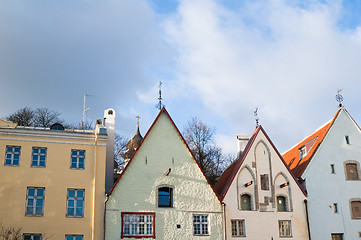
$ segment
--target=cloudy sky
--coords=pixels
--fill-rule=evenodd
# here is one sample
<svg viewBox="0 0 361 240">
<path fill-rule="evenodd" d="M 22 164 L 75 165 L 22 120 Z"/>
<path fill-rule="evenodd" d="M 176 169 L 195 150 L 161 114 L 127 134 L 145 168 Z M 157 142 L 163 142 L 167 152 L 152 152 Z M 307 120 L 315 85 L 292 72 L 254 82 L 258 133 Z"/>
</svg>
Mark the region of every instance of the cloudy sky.
<svg viewBox="0 0 361 240">
<path fill-rule="evenodd" d="M 338 105 L 334 97 L 341 88 L 345 106 L 356 120 L 361 124 L 361 2 L 353 0 L 342 1 L 312 0 L 166 0 L 76 0 L 51 1 L 5 0 L 0 2 L 0 117 L 4 117 L 22 107 L 46 107 L 61 112 L 65 121 L 75 123 L 81 121 L 84 94 L 91 94 L 87 99 L 87 120 L 92 121 L 102 118 L 104 109 L 111 107 L 117 111 L 117 133 L 128 137 L 136 131 L 136 115 L 141 115 L 141 133 L 145 134 L 157 114 L 158 82 L 162 81 L 163 102 L 178 127 L 181 131 L 193 116 L 217 130 L 216 142 L 227 152 L 236 151 L 235 134 L 240 133 L 251 134 L 255 127 L 253 112 L 257 106 L 260 122 L 281 153 L 290 147 L 334 116 Z"/>
</svg>

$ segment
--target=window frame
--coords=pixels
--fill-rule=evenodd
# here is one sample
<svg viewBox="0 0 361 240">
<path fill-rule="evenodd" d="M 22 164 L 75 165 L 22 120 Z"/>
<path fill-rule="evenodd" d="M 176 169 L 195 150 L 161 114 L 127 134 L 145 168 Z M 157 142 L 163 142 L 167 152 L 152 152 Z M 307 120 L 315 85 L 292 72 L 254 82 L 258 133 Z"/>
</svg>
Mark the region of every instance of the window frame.
<svg viewBox="0 0 361 240">
<path fill-rule="evenodd" d="M 23 240 L 25 240 L 26 235 L 27 236 L 31 238 L 31 240 L 35 240 L 34 237 L 40 237 L 40 240 L 42 240 L 42 234 L 36 233 L 23 233 Z"/>
<path fill-rule="evenodd" d="M 194 214 L 192 215 L 193 225 L 193 236 L 210 236 L 210 232 L 209 215 L 207 214 Z M 196 225 L 199 225 L 199 233 L 196 233 Z M 199 221 L 196 221 L 196 217 L 199 217 Z M 203 221 L 203 217 L 206 217 L 206 221 Z M 206 226 L 206 230 L 204 230 L 203 226 Z"/>
<path fill-rule="evenodd" d="M 21 150 L 21 146 L 10 145 L 6 145 L 5 150 L 4 165 L 7 166 L 20 166 Z M 16 154 L 18 154 L 18 158 L 20 159 L 14 159 Z M 9 154 L 11 154 L 11 155 L 10 159 L 7 158 L 8 153 Z M 12 151 L 10 152 L 8 152 L 8 148 L 12 148 Z M 16 150 L 14 149 L 19 148 L 19 152 L 14 151 Z M 7 164 L 7 160 L 11 160 L 10 161 L 10 164 Z M 14 161 L 18 161 L 18 163 L 16 164 L 14 164 Z"/>
<path fill-rule="evenodd" d="M 161 185 L 157 187 L 157 207 L 160 208 L 173 208 L 174 206 L 174 187 L 169 185 Z M 169 190 L 169 205 L 160 205 L 160 189 L 164 189 L 162 188 L 168 188 Z"/>
<path fill-rule="evenodd" d="M 287 196 L 281 195 L 277 195 L 276 198 L 277 212 L 287 212 L 289 211 L 288 204 L 288 200 Z M 285 199 L 284 200 L 284 211 L 280 211 L 279 208 L 280 204 L 279 203 L 279 198 Z"/>
<path fill-rule="evenodd" d="M 292 224 L 291 220 L 278 220 L 279 232 L 279 237 L 282 238 L 288 238 L 292 237 Z M 288 224 L 289 228 L 289 235 L 287 235 L 287 225 L 284 224 L 286 223 L 290 223 Z"/>
<path fill-rule="evenodd" d="M 67 190 L 67 195 L 66 212 L 66 217 L 75 218 L 82 218 L 84 217 L 85 209 L 85 189 L 78 189 L 70 188 L 68 189 Z M 77 208 L 78 202 L 76 202 L 80 200 L 82 200 L 82 212 L 81 216 L 79 215 L 77 215 Z M 83 197 L 78 198 L 77 195 L 78 191 L 83 191 Z M 73 191 L 71 190 L 75 191 L 74 197 L 69 197 L 69 191 Z M 69 201 L 72 200 L 74 201 L 74 206 L 70 207 L 69 206 Z M 68 213 L 70 208 L 74 208 L 74 212 L 72 215 Z"/>
<path fill-rule="evenodd" d="M 31 167 L 34 167 L 45 168 L 46 166 L 47 151 L 47 147 L 33 147 L 32 150 Z M 44 158 L 44 166 L 40 166 L 40 162 L 42 161 L 41 158 L 41 156 L 44 156 L 45 160 Z M 34 156 L 38 156 L 38 160 L 35 160 L 37 164 L 38 165 L 33 165 L 34 161 Z M 34 155 L 34 150 L 36 149 L 37 149 L 40 151 Z M 42 148 L 43 149 L 45 149 L 45 153 L 41 153 Z"/>
<path fill-rule="evenodd" d="M 231 219 L 231 234 L 232 238 L 235 237 L 246 237 L 246 236 L 245 219 Z M 236 234 L 234 234 L 234 230 L 233 225 L 234 223 L 236 227 L 235 231 L 236 229 Z M 239 226 L 241 225 L 242 227 L 242 231 L 240 231 Z M 239 234 L 242 233 L 244 234 Z M 241 224 L 239 224 L 240 222 Z"/>
<path fill-rule="evenodd" d="M 240 198 L 239 198 L 240 200 L 240 204 L 239 202 L 240 206 L 239 209 L 242 211 L 251 211 L 253 210 L 252 205 L 252 195 L 248 193 L 242 193 L 241 195 L 240 193 Z M 249 209 L 243 209 L 242 206 L 242 197 L 245 196 L 246 194 L 249 198 Z"/>
<path fill-rule="evenodd" d="M 354 216 L 352 208 L 352 204 L 358 202 L 359 202 L 361 206 L 361 198 L 353 198 L 355 199 L 350 199 L 349 203 L 350 209 L 350 213 L 351 219 L 356 220 L 361 220 L 361 214 L 360 217 L 358 217 Z M 360 210 L 361 212 L 361 209 Z"/>
<path fill-rule="evenodd" d="M 358 161 L 352 160 L 348 160 L 344 162 L 344 166 L 345 178 L 346 181 L 359 181 L 361 180 L 360 177 L 361 177 L 360 164 Z M 352 164 L 356 166 L 356 172 L 357 178 L 355 179 L 351 179 L 348 174 L 348 170 L 347 166 Z"/>
<path fill-rule="evenodd" d="M 85 164 L 86 152 L 85 150 L 77 149 L 73 149 L 71 150 L 70 165 L 70 169 L 75 169 L 84 170 L 85 168 Z M 76 158 L 76 163 L 75 161 L 76 166 L 74 168 L 73 165 L 73 158 Z M 83 167 L 78 166 L 80 165 L 80 159 L 83 159 Z M 84 152 L 84 156 L 80 156 L 79 152 Z M 75 151 L 78 153 L 75 155 L 73 155 L 74 150 Z"/>
<path fill-rule="evenodd" d="M 68 240 L 68 238 L 68 237 L 72 237 L 72 239 L 69 239 L 70 240 L 77 240 L 77 237 L 81 237 L 81 239 L 79 240 L 83 240 L 84 238 L 85 237 L 81 234 L 66 234 L 65 236 L 65 240 Z"/>
<path fill-rule="evenodd" d="M 44 216 L 45 195 L 45 187 L 27 187 L 26 195 L 25 208 L 25 216 L 30 216 L 39 217 Z M 41 210 L 41 214 L 37 214 L 37 207 L 39 200 L 42 200 Z M 32 211 L 32 213 L 28 213 L 29 204 L 29 200 L 32 200 L 33 202 L 32 207 L 31 205 Z M 44 190 L 43 191 L 43 196 L 41 197 L 40 198 L 37 194 L 40 189 Z M 34 196 L 30 196 L 30 199 L 29 196 L 29 190 L 32 189 L 34 190 Z"/>
<path fill-rule="evenodd" d="M 155 212 L 121 212 L 121 239 L 126 238 L 151 238 L 155 239 Z M 148 235 L 146 234 L 139 234 L 139 223 L 138 221 L 137 228 L 137 234 L 133 235 L 131 233 L 127 234 L 125 232 L 125 223 L 124 219 L 126 215 L 130 215 L 137 216 L 139 219 L 139 216 L 144 216 L 145 219 L 147 219 L 147 216 L 151 216 L 152 218 L 152 222 L 151 220 L 152 226 L 151 225 L 152 232 L 153 233 Z M 147 222 L 149 221 L 144 221 L 144 230 L 145 232 L 148 226 Z M 130 232 L 132 227 L 131 223 L 129 227 L 130 230 Z"/>
<path fill-rule="evenodd" d="M 343 240 L 344 238 L 344 233 L 331 233 L 331 240 L 335 239 L 332 237 L 335 236 L 341 236 L 341 239 Z"/>
</svg>

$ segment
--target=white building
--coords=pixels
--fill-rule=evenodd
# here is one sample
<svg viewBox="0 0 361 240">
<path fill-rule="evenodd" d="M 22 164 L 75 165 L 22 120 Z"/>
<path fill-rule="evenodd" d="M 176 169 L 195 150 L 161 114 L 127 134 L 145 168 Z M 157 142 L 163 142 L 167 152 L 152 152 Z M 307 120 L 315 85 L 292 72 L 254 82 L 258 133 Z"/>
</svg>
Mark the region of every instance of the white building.
<svg viewBox="0 0 361 240">
<path fill-rule="evenodd" d="M 331 120 L 283 154 L 283 157 L 294 174 L 302 184 L 306 190 L 308 195 L 310 227 L 312 239 L 317 240 L 353 240 L 361 238 L 361 174 L 360 170 L 361 154 L 361 133 L 359 127 L 347 111 L 342 106 L 337 112 L 333 119 Z"/>
<path fill-rule="evenodd" d="M 212 239 L 217 240 L 222 239 L 222 212 L 221 203 L 196 162 L 177 128 L 165 109 L 163 108 L 144 138 L 141 144 L 127 165 L 111 191 L 106 204 L 106 220 L 105 239 L 143 239 L 147 238 L 158 239 Z"/>
<path fill-rule="evenodd" d="M 279 153 L 261 126 L 257 127 L 240 156 L 222 175 L 215 187 L 215 191 L 219 194 L 219 198 L 223 201 L 224 219 L 227 240 L 236 239 L 261 240 L 291 239 L 304 240 L 308 239 L 307 222 L 307 217 L 305 202 L 306 197 L 297 182 L 293 177 Z"/>
</svg>

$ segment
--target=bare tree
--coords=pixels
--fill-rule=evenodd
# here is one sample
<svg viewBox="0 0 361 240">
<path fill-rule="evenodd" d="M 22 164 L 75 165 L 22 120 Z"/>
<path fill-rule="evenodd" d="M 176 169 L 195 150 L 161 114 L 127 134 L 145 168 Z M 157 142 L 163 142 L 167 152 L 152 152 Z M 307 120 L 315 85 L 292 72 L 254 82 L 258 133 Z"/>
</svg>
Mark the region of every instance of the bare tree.
<svg viewBox="0 0 361 240">
<path fill-rule="evenodd" d="M 124 164 L 124 156 L 127 149 L 127 145 L 130 139 L 126 137 L 122 136 L 118 134 L 115 134 L 115 138 L 114 155 L 114 161 L 116 162 L 116 166 L 118 169 L 122 169 Z"/>
<path fill-rule="evenodd" d="M 22 228 L 18 227 L 11 226 L 7 226 L 7 227 L 2 224 L 2 222 L 0 222 L 0 239 L 3 240 L 22 240 Z"/>
<path fill-rule="evenodd" d="M 26 107 L 18 109 L 15 113 L 14 113 L 5 118 L 7 119 L 6 120 L 16 123 L 21 126 L 33 126 L 34 122 L 34 117 L 35 113 L 34 112 L 31 108 L 27 107 Z"/>
<path fill-rule="evenodd" d="M 192 120 L 188 122 L 183 133 L 186 141 L 191 151 L 203 172 L 211 184 L 214 185 L 217 181 L 220 176 L 233 160 L 233 156 L 229 155 L 225 156 L 222 152 L 222 149 L 215 144 L 214 139 L 215 129 L 211 128 L 200 121 L 196 118 L 192 118 Z"/>
</svg>

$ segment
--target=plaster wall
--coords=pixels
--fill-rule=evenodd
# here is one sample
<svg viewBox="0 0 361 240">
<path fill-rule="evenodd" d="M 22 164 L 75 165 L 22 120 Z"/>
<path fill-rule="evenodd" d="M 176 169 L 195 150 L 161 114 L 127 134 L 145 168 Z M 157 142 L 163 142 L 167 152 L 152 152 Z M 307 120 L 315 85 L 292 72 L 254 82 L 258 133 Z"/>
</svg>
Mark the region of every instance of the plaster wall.
<svg viewBox="0 0 361 240">
<path fill-rule="evenodd" d="M 307 229 L 304 202 L 305 196 L 298 186 L 278 155 L 262 131 L 259 132 L 232 183 L 223 201 L 226 205 L 226 225 L 227 239 L 248 239 L 252 240 L 267 239 L 292 239 L 303 240 L 307 239 Z M 232 237 L 231 220 L 245 220 L 245 227 L 246 237 Z M 292 238 L 282 237 L 279 236 L 279 220 L 291 220 L 292 230 Z M 241 210 L 240 205 L 240 196 L 247 192 L 252 193 L 252 211 Z M 287 212 L 277 212 L 276 196 L 285 196 L 287 199 Z M 261 190 L 260 183 L 260 174 L 268 174 L 270 178 L 269 190 Z M 252 180 L 253 184 L 247 187 L 243 185 Z M 279 186 L 288 181 L 289 185 L 283 188 Z M 266 196 L 268 203 L 264 200 Z M 260 204 L 265 204 L 264 208 Z"/>
<path fill-rule="evenodd" d="M 98 136 L 97 146 L 95 146 L 95 133 L 66 133 L 61 131 L 20 130 L 5 128 L 0 128 L 0 155 L 3 161 L 0 165 L 0 220 L 6 226 L 21 227 L 23 232 L 41 234 L 45 237 L 52 235 L 51 239 L 65 239 L 65 234 L 83 234 L 85 239 L 92 239 L 92 233 L 94 229 L 94 239 L 101 239 L 103 226 L 103 210 L 105 175 L 106 136 Z M 27 187 L 45 187 L 44 210 L 43 216 L 25 216 Z M 66 217 L 67 188 L 85 189 L 84 217 L 78 218 Z M 20 166 L 5 166 L 4 161 L 6 146 L 21 146 Z M 46 162 L 46 167 L 31 167 L 32 153 L 32 147 L 47 147 Z M 85 150 L 85 170 L 70 169 L 72 149 Z M 94 228 L 92 227 L 93 217 L 93 199 L 94 179 L 95 181 L 94 216 Z M 93 168 L 96 161 L 96 169 Z"/>
<path fill-rule="evenodd" d="M 155 238 L 160 239 L 222 239 L 222 212 L 221 205 L 215 194 L 197 165 L 178 133 L 175 127 L 165 113 L 162 113 L 152 128 L 147 135 L 144 141 L 122 175 L 109 198 L 106 207 L 106 239 L 120 239 L 122 222 L 121 215 L 122 212 L 155 212 Z M 157 186 L 166 185 L 174 187 L 173 192 L 174 203 L 172 208 L 157 208 Z M 209 236 L 193 236 L 193 214 L 207 214 L 209 217 Z M 167 177 L 165 173 L 171 167 L 171 172 Z M 178 223 L 181 227 L 177 228 Z"/>
<path fill-rule="evenodd" d="M 357 198 L 361 198 L 361 181 L 357 180 L 351 181 L 346 179 L 344 164 L 345 161 L 352 160 L 361 163 L 361 135 L 359 129 L 345 110 L 341 110 L 339 115 L 335 121 L 308 167 L 303 176 L 306 180 L 308 195 L 312 239 L 331 239 L 331 233 L 344 233 L 344 240 L 351 240 L 358 239 L 361 231 L 361 219 L 351 219 L 350 199 Z M 335 202 L 338 206 L 338 213 L 334 212 L 333 205 Z M 346 135 L 350 137 L 351 144 L 347 144 L 345 140 Z M 335 173 L 331 173 L 331 164 L 334 164 Z"/>
</svg>

